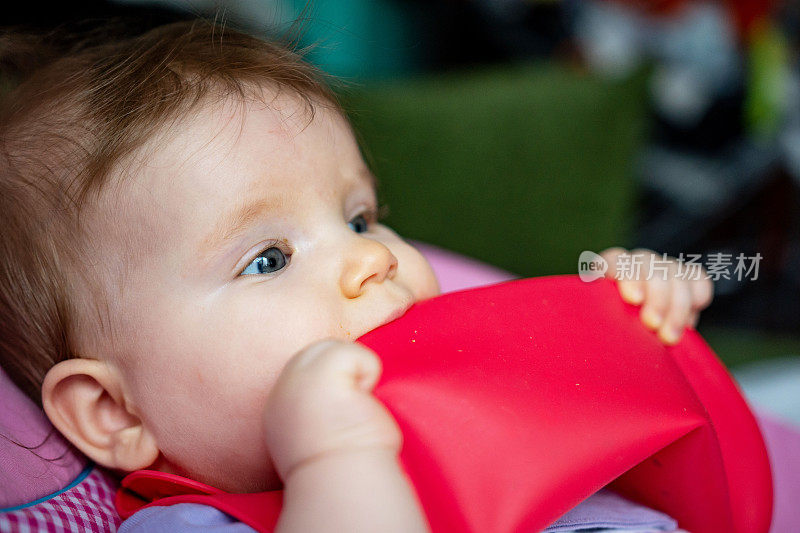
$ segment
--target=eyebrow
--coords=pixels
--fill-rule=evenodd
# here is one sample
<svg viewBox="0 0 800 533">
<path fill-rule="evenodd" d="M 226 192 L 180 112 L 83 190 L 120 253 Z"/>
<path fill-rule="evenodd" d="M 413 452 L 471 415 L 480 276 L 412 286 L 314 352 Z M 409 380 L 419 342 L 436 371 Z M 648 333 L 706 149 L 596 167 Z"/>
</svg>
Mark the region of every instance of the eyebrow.
<svg viewBox="0 0 800 533">
<path fill-rule="evenodd" d="M 273 212 L 280 208 L 284 203 L 278 198 L 263 198 L 241 204 L 228 213 L 222 216 L 220 220 L 211 233 L 203 239 L 201 246 L 201 253 L 207 256 L 215 253 L 225 243 L 242 234 L 256 221 L 265 217 L 268 213 Z M 351 181 L 351 186 L 359 180 L 365 181 L 373 189 L 377 189 L 377 179 L 371 171 L 365 168 L 357 173 L 357 178 Z"/>
<path fill-rule="evenodd" d="M 277 199 L 271 198 L 269 199 L 260 199 L 240 205 L 222 217 L 210 234 L 202 241 L 201 250 L 206 255 L 216 252 L 220 246 L 245 232 L 254 222 L 262 218 L 268 213 L 273 212 L 283 204 Z"/>
</svg>

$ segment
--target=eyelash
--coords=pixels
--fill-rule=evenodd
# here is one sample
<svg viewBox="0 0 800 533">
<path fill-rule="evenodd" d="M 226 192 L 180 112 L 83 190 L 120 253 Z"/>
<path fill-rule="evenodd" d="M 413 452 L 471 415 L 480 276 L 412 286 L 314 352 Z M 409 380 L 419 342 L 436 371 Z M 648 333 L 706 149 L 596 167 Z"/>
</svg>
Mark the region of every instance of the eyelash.
<svg viewBox="0 0 800 533">
<path fill-rule="evenodd" d="M 245 274 L 245 271 L 252 265 L 255 260 L 272 248 L 276 248 L 279 249 L 286 259 L 286 265 L 277 271 L 278 272 L 287 266 L 291 261 L 292 251 L 286 242 L 274 239 L 265 244 L 261 250 L 242 270 L 239 274 L 239 276 L 247 276 L 260 275 L 258 274 Z"/>
<path fill-rule="evenodd" d="M 348 223 L 355 218 L 362 216 L 370 225 L 378 222 L 384 218 L 382 212 L 383 206 L 379 206 L 377 209 L 373 208 L 367 208 L 359 212 L 350 219 Z"/>
<path fill-rule="evenodd" d="M 255 260 L 271 248 L 278 248 L 286 257 L 286 267 L 290 263 L 292 254 L 290 247 L 283 241 L 274 239 L 265 244 L 261 250 L 242 270 L 239 274 L 239 276 L 257 275 L 255 274 L 243 274 Z M 364 218 L 369 226 L 374 224 L 385 218 L 388 213 L 388 205 L 380 204 L 377 209 L 369 208 L 365 209 L 357 214 L 347 221 L 348 225 L 354 219 L 360 216 Z"/>
</svg>

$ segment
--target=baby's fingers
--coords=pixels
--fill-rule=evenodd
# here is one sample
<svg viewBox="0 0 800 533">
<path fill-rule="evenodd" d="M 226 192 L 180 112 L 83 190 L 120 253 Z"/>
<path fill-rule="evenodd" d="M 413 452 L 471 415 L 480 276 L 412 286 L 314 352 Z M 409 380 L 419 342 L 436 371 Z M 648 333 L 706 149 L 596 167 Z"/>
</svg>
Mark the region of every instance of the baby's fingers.
<svg viewBox="0 0 800 533">
<path fill-rule="evenodd" d="M 711 280 L 706 278 L 704 273 L 699 279 L 693 279 L 688 282 L 691 290 L 692 308 L 697 313 L 709 306 L 713 298 L 713 284 Z"/>
<path fill-rule="evenodd" d="M 620 248 L 612 248 L 602 252 L 600 255 L 606 260 L 608 267 L 606 271 L 606 277 L 617 279 L 617 285 L 622 298 L 627 302 L 636 305 L 641 304 L 645 298 L 645 282 L 637 277 L 630 279 L 622 275 L 618 266 L 618 257 L 624 254 L 628 254 L 627 250 Z"/>
<path fill-rule="evenodd" d="M 650 330 L 658 330 L 664 325 L 666 316 L 669 309 L 671 296 L 671 280 L 662 276 L 654 276 L 644 284 L 646 293 L 644 303 L 641 310 L 640 315 L 642 321 Z"/>
<path fill-rule="evenodd" d="M 663 324 L 658 330 L 658 337 L 666 344 L 676 344 L 682 335 L 684 330 L 690 323 L 692 319 L 692 304 L 693 300 L 692 291 L 689 283 L 673 277 L 670 282 L 670 299 L 668 308 Z"/>
<path fill-rule="evenodd" d="M 699 311 L 693 311 L 690 313 L 690 317 L 688 322 L 688 326 L 692 328 L 696 327 L 699 320 Z"/>
</svg>

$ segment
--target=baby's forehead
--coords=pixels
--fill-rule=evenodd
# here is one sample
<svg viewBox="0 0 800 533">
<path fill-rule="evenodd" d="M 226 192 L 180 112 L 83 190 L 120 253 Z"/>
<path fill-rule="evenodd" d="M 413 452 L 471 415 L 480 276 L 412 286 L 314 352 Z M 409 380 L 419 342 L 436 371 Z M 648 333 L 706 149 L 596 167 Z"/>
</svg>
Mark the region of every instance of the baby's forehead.
<svg viewBox="0 0 800 533">
<path fill-rule="evenodd" d="M 355 181 L 365 182 L 374 189 L 374 179 L 362 158 L 349 125 L 339 110 L 320 104 L 313 108 L 299 96 L 284 92 L 265 95 L 260 99 L 229 98 L 209 101 L 150 139 L 141 149 L 106 198 L 106 222 L 130 236 L 115 240 L 127 247 L 132 235 L 145 238 L 145 252 L 158 253 L 160 239 L 155 239 L 168 224 L 177 230 L 188 229 L 195 220 L 185 217 L 185 205 L 198 204 L 217 206 L 216 217 L 222 217 L 231 206 L 243 204 L 250 198 L 276 197 L 293 194 L 302 177 L 323 177 L 342 169 Z"/>
<path fill-rule="evenodd" d="M 194 157 L 202 157 L 212 150 L 230 149 L 238 143 L 248 140 L 248 134 L 254 131 L 267 132 L 275 137 L 272 141 L 277 144 L 291 142 L 299 134 L 303 133 L 312 122 L 332 124 L 342 118 L 338 112 L 332 113 L 321 103 L 307 100 L 298 95 L 284 91 L 275 93 L 266 90 L 258 97 L 229 96 L 218 98 L 206 97 L 180 117 L 155 131 L 137 152 L 139 165 L 158 164 L 179 164 Z"/>
<path fill-rule="evenodd" d="M 162 169 L 176 174 L 192 165 L 204 167 L 211 173 L 223 162 L 275 156 L 302 152 L 313 138 L 322 136 L 334 143 L 334 138 L 344 130 L 349 135 L 349 125 L 339 110 L 321 102 L 308 101 L 287 91 L 272 94 L 266 90 L 260 98 L 232 96 L 221 98 L 207 98 L 175 120 L 154 131 L 132 155 L 119 166 L 115 182 L 118 186 L 116 195 L 133 196 L 144 186 L 168 186 L 173 184 L 170 179 L 162 180 Z M 157 173 L 159 179 L 147 179 Z M 124 187 L 129 182 L 133 182 L 134 187 Z M 312 123 L 323 127 L 309 128 Z"/>
</svg>

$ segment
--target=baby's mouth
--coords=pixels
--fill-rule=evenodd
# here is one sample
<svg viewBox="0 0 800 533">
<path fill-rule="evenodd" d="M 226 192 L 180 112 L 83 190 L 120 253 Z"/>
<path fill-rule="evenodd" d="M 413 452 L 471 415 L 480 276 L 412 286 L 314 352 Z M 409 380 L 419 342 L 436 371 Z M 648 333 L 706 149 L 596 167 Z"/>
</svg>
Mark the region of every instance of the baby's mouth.
<svg viewBox="0 0 800 533">
<path fill-rule="evenodd" d="M 415 302 L 412 300 L 404 303 L 384 317 L 373 329 L 375 329 L 399 318 L 405 314 L 408 310 Z"/>
</svg>

